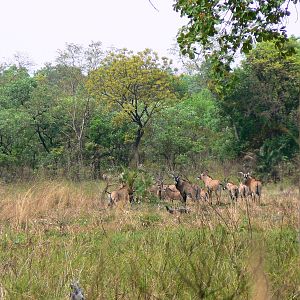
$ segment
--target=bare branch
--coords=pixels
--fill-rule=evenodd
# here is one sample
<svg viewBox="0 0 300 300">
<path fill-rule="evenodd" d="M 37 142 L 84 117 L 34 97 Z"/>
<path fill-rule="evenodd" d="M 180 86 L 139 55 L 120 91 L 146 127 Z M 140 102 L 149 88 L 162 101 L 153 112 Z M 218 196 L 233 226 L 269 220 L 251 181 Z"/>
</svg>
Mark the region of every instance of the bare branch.
<svg viewBox="0 0 300 300">
<path fill-rule="evenodd" d="M 160 11 L 154 6 L 154 5 L 151 0 L 148 0 L 152 7 L 158 12 Z"/>
</svg>

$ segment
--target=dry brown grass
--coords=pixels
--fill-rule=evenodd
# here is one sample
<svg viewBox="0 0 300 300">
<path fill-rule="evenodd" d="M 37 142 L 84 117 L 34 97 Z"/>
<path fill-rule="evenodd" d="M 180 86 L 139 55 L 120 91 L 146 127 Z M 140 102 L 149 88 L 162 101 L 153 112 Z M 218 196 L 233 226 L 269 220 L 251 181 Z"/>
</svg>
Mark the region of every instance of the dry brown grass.
<svg viewBox="0 0 300 300">
<path fill-rule="evenodd" d="M 27 184 L 4 185 L 0 186 L 0 230 L 12 236 L 11 240 L 3 237 L 1 244 L 4 249 L 10 249 L 14 255 L 14 262 L 7 261 L 0 265 L 6 290 L 13 286 L 16 274 L 23 274 L 21 285 L 27 286 L 25 269 L 17 269 L 18 264 L 29 266 L 31 256 L 36 256 L 36 261 L 43 261 L 48 249 L 49 241 L 54 248 L 59 243 L 66 254 L 65 262 L 67 271 L 62 274 L 64 279 L 57 287 L 57 293 L 61 293 L 66 284 L 65 280 L 76 274 L 71 263 L 77 260 L 85 262 L 80 267 L 79 273 L 85 272 L 86 284 L 90 284 L 90 295 L 95 293 L 93 282 L 98 280 L 96 267 L 84 257 L 92 248 L 95 254 L 102 246 L 104 251 L 110 251 L 111 241 L 114 237 L 127 239 L 131 235 L 136 233 L 135 246 L 143 251 L 148 249 L 147 239 L 151 237 L 152 243 L 156 244 L 155 253 L 149 252 L 147 258 L 152 264 L 158 259 L 162 259 L 161 264 L 169 263 L 161 258 L 161 252 L 168 243 L 172 243 L 178 247 L 169 253 L 177 252 L 178 262 L 187 259 L 186 253 L 181 257 L 180 247 L 184 247 L 185 243 L 191 243 L 190 247 L 195 247 L 189 237 L 183 237 L 183 243 L 172 238 L 174 234 L 180 239 L 180 232 L 191 234 L 190 238 L 203 239 L 197 236 L 197 232 L 202 232 L 208 247 L 220 247 L 228 254 L 220 253 L 228 261 L 232 261 L 232 265 L 240 265 L 238 273 L 242 283 L 249 274 L 250 295 L 249 299 L 267 299 L 285 297 L 291 290 L 296 296 L 294 279 L 297 275 L 292 263 L 300 262 L 298 258 L 290 254 L 291 260 L 283 263 L 278 275 L 272 264 L 272 256 L 284 259 L 285 255 L 279 248 L 271 254 L 266 251 L 278 242 L 272 235 L 277 237 L 291 229 L 298 229 L 299 221 L 299 209 L 298 192 L 296 188 L 282 189 L 276 186 L 268 186 L 263 190 L 263 204 L 259 206 L 251 202 L 247 203 L 240 201 L 235 205 L 231 204 L 227 196 L 223 194 L 221 206 L 204 203 L 187 202 L 192 213 L 171 215 L 166 211 L 164 203 L 143 203 L 123 208 L 107 208 L 107 195 L 103 195 L 104 184 L 97 182 L 74 183 L 65 181 L 41 181 Z M 58 285 L 50 272 L 59 272 L 60 263 L 56 261 L 57 253 L 53 250 L 51 254 L 51 269 L 43 274 L 38 265 L 34 267 L 34 271 L 47 277 L 45 285 Z M 135 250 L 130 248 L 123 258 L 121 253 L 123 267 L 128 267 L 127 259 L 133 255 Z M 35 249 L 31 254 L 24 251 L 22 258 L 18 254 L 22 247 Z M 89 268 L 96 269 L 91 278 L 84 264 L 91 264 Z M 85 240 L 93 239 L 93 243 L 88 244 L 76 238 L 83 235 Z M 20 235 L 25 239 L 24 245 L 14 242 Z M 116 262 L 107 256 L 107 260 L 115 271 Z M 146 244 L 140 244 L 137 238 L 139 234 L 148 238 L 143 239 Z M 153 281 L 153 295 L 161 279 Z M 43 285 L 37 279 L 36 283 L 41 292 Z M 239 288 L 247 294 L 248 286 Z M 167 286 L 173 282 L 165 278 Z M 141 270 L 137 269 L 139 276 L 143 278 Z M 254 241 L 247 247 L 249 238 Z M 142 263 L 142 256 L 135 257 Z M 118 245 L 125 247 L 121 239 Z M 0 296 L 2 292 L 2 282 L 0 282 Z M 196 258 L 194 268 L 199 263 Z M 244 257 L 241 263 L 239 254 Z M 227 243 L 222 245 L 223 237 Z M 232 284 L 239 284 L 234 279 Z M 202 245 L 198 244 L 200 253 Z M 121 276 L 118 272 L 113 276 Z M 283 251 L 288 250 L 288 244 Z M 107 271 L 107 276 L 113 271 Z M 262 240 L 258 240 L 257 233 Z M 181 265 L 184 270 L 187 266 Z M 115 278 L 106 278 L 110 281 Z M 100 243 L 96 248 L 94 244 Z M 276 286 L 282 283 L 282 287 Z M 125 280 L 121 277 L 119 281 Z M 178 284 L 182 283 L 180 278 Z"/>
<path fill-rule="evenodd" d="M 103 222 L 111 229 L 120 229 L 125 226 L 133 227 L 142 226 L 139 220 L 146 213 L 150 211 L 160 216 L 160 221 L 155 224 L 159 226 L 175 226 L 183 223 L 188 226 L 195 227 L 207 227 L 212 229 L 220 224 L 224 225 L 232 232 L 242 225 L 246 226 L 250 231 L 254 228 L 266 230 L 286 225 L 297 228 L 299 224 L 299 205 L 297 189 L 289 188 L 283 190 L 278 187 L 265 188 L 263 196 L 263 203 L 260 207 L 248 199 L 248 211 L 246 202 L 239 200 L 235 206 L 231 204 L 226 193 L 222 195 L 222 206 L 211 206 L 206 203 L 200 203 L 189 202 L 188 205 L 193 213 L 185 215 L 171 215 L 166 212 L 164 204 L 152 205 L 136 205 L 132 208 L 128 205 L 121 208 L 107 209 L 107 195 L 103 195 L 104 183 L 95 182 L 85 183 L 75 183 L 64 181 L 43 181 L 26 184 L 1 186 L 0 191 L 1 198 L 0 205 L 0 222 L 5 222 L 18 227 L 31 222 L 36 222 L 44 224 L 53 222 L 57 223 L 69 221 L 69 223 L 83 216 L 93 219 L 96 223 Z"/>
<path fill-rule="evenodd" d="M 10 223 L 18 226 L 27 222 L 38 219 L 43 219 L 76 217 L 98 211 L 101 207 L 100 194 L 101 188 L 93 184 L 91 187 L 94 191 L 88 190 L 88 186 L 75 184 L 70 182 L 46 181 L 39 182 L 16 185 L 1 186 L 1 198 L 0 207 L 1 211 L 0 216 L 0 221 L 8 221 Z"/>
</svg>

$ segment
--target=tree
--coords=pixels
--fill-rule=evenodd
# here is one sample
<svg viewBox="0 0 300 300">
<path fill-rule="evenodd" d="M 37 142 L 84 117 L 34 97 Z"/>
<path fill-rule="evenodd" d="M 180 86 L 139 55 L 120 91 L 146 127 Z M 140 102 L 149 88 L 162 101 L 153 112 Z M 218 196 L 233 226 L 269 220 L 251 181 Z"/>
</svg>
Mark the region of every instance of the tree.
<svg viewBox="0 0 300 300">
<path fill-rule="evenodd" d="M 171 80 L 174 77 L 169 73 L 170 67 L 170 63 L 167 59 L 163 59 L 161 64 L 157 54 L 148 49 L 144 51 L 134 54 L 125 50 L 111 53 L 107 57 L 100 68 L 90 73 L 87 83 L 87 87 L 90 92 L 99 102 L 110 110 L 118 111 L 114 119 L 116 123 L 131 122 L 136 125 L 136 130 L 133 145 L 133 156 L 131 160 L 131 164 L 139 164 L 139 146 L 145 130 L 153 116 L 164 107 L 168 100 L 174 98 L 174 93 Z"/>
<path fill-rule="evenodd" d="M 80 69 L 82 73 L 86 74 L 93 70 L 97 69 L 101 64 L 101 62 L 104 57 L 104 52 L 102 49 L 102 44 L 99 40 L 98 42 L 91 42 L 86 49 L 82 45 L 71 43 L 67 43 L 65 49 L 61 50 L 58 50 L 58 56 L 56 59 L 56 61 L 59 65 L 72 67 L 75 69 Z"/>
<path fill-rule="evenodd" d="M 99 107 L 95 113 L 93 118 L 90 123 L 89 130 L 89 143 L 86 145 L 90 154 L 91 165 L 93 166 L 94 174 L 94 178 L 97 178 L 101 172 L 101 167 L 110 168 L 121 165 L 125 166 L 128 165 L 128 160 L 130 152 L 131 138 L 130 131 L 135 129 L 132 123 L 116 124 L 114 121 L 115 112 L 108 112 L 100 107 Z"/>
<path fill-rule="evenodd" d="M 183 53 L 194 57 L 197 52 L 197 44 L 200 44 L 205 54 L 216 53 L 219 60 L 225 62 L 231 62 L 233 58 L 233 54 L 239 49 L 243 52 L 248 53 L 256 42 L 274 40 L 277 47 L 283 50 L 283 45 L 287 39 L 286 27 L 282 23 L 290 14 L 289 8 L 292 3 L 296 5 L 299 1 L 272 0 L 268 1 L 252 0 L 234 1 L 236 0 L 221 1 L 199 0 L 175 0 L 174 9 L 189 19 L 188 24 L 182 27 L 178 34 L 177 40 Z"/>
<path fill-rule="evenodd" d="M 152 161 L 161 165 L 167 164 L 169 169 L 174 170 L 183 167 L 184 172 L 189 167 L 190 171 L 192 167 L 196 168 L 203 167 L 203 164 L 214 159 L 222 159 L 232 157 L 235 155 L 233 147 L 234 142 L 232 129 L 228 127 L 228 123 L 220 118 L 219 111 L 214 98 L 210 92 L 206 89 L 202 90 L 189 96 L 164 110 L 163 115 L 159 115 L 155 117 L 147 133 L 147 139 L 145 143 L 145 152 L 148 157 L 148 161 Z"/>
<path fill-rule="evenodd" d="M 286 47 L 292 47 L 296 50 L 296 54 L 283 58 L 278 50 L 275 49 L 273 42 L 269 42 L 259 43 L 256 48 L 250 51 L 245 60 L 241 63 L 241 67 L 236 69 L 228 75 L 227 82 L 223 83 L 228 87 L 224 91 L 224 95 L 219 101 L 222 113 L 230 118 L 231 123 L 236 130 L 236 134 L 238 138 L 241 152 L 255 151 L 262 161 L 260 162 L 268 166 L 263 170 L 270 172 L 283 157 L 292 158 L 298 150 L 297 141 L 298 130 L 297 125 L 297 112 L 299 103 L 300 69 L 300 43 L 296 39 L 292 38 L 286 43 Z M 274 151 L 276 148 L 276 157 Z"/>
<path fill-rule="evenodd" d="M 30 102 L 37 85 L 35 79 L 31 78 L 26 68 L 20 67 L 13 65 L 3 69 L 0 75 L 0 166 L 6 169 L 4 173 L 10 174 L 14 172 L 14 167 L 17 166 L 22 170 L 22 166 L 29 166 L 34 167 L 34 154 L 35 156 L 34 146 L 36 146 L 37 142 L 34 135 L 34 131 L 31 126 L 31 119 L 26 108 Z"/>
<path fill-rule="evenodd" d="M 61 88 L 62 93 L 59 105 L 62 110 L 66 112 L 66 117 L 67 125 L 71 131 L 69 131 L 69 137 L 72 142 L 72 152 L 74 156 L 77 168 L 77 176 L 79 176 L 80 171 L 82 168 L 84 159 L 83 154 L 85 146 L 86 133 L 91 116 L 91 111 L 93 107 L 93 101 L 86 91 L 85 86 L 86 74 L 99 66 L 103 58 L 102 46 L 101 42 L 92 42 L 85 50 L 81 45 L 73 44 L 67 44 L 65 49 L 59 51 L 59 55 L 56 60 L 59 63 L 56 67 L 59 77 L 58 83 Z"/>
</svg>

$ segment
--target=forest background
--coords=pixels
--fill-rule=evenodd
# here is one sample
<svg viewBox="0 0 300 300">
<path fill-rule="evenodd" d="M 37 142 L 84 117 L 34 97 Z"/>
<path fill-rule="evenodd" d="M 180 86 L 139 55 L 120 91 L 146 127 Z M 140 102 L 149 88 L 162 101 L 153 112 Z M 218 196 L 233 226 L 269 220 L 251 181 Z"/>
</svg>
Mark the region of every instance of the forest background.
<svg viewBox="0 0 300 300">
<path fill-rule="evenodd" d="M 25 61 L 20 58 L 14 63 L 2 63 L 0 71 L 0 174 L 4 181 L 30 178 L 37 176 L 54 177 L 61 176 L 73 179 L 96 179 L 109 170 L 113 173 L 129 166 L 143 165 L 147 169 L 154 172 L 176 171 L 197 173 L 201 170 L 221 168 L 230 172 L 229 165 L 236 171 L 254 171 L 265 180 L 277 180 L 287 175 L 293 177 L 299 147 L 297 143 L 298 130 L 297 111 L 299 103 L 300 53 L 300 41 L 295 37 L 290 37 L 284 49 L 295 48 L 294 54 L 283 57 L 273 42 L 261 42 L 244 56 L 240 64 L 222 76 L 221 82 L 210 59 L 186 59 L 184 72 L 173 67 L 171 60 L 148 49 L 137 53 L 124 49 L 104 50 L 101 42 L 95 42 L 86 47 L 75 44 L 67 44 L 65 49 L 58 51 L 56 63 L 47 65 L 33 74 L 29 72 Z"/>
</svg>

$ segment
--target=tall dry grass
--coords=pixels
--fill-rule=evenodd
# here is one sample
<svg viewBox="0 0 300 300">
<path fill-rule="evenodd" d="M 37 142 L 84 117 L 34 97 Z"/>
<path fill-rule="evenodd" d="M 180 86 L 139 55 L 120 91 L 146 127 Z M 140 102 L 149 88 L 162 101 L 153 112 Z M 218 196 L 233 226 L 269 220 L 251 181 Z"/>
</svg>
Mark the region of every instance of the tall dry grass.
<svg viewBox="0 0 300 300">
<path fill-rule="evenodd" d="M 1 192 L 0 211 L 0 222 L 8 222 L 12 225 L 20 226 L 22 224 L 36 220 L 66 218 L 78 218 L 80 215 L 91 214 L 100 210 L 105 205 L 101 194 L 102 188 L 101 184 L 92 182 L 81 184 L 65 181 L 37 181 L 32 183 L 9 185 L 0 187 Z"/>
<path fill-rule="evenodd" d="M 102 194 L 104 185 L 98 182 L 73 183 L 66 181 L 37 181 L 25 184 L 5 185 L 0 186 L 0 294 L 3 299 L 49 299 L 52 292 L 52 299 L 67 299 L 70 280 L 79 279 L 88 299 L 272 299 L 296 299 L 300 296 L 299 275 L 299 247 L 297 238 L 299 205 L 297 189 L 288 187 L 267 186 L 263 192 L 263 205 L 240 201 L 233 206 L 224 192 L 221 206 L 211 206 L 206 203 L 188 203 L 192 213 L 172 215 L 166 212 L 164 203 L 140 203 L 124 209 L 107 209 L 107 196 Z"/>
</svg>

